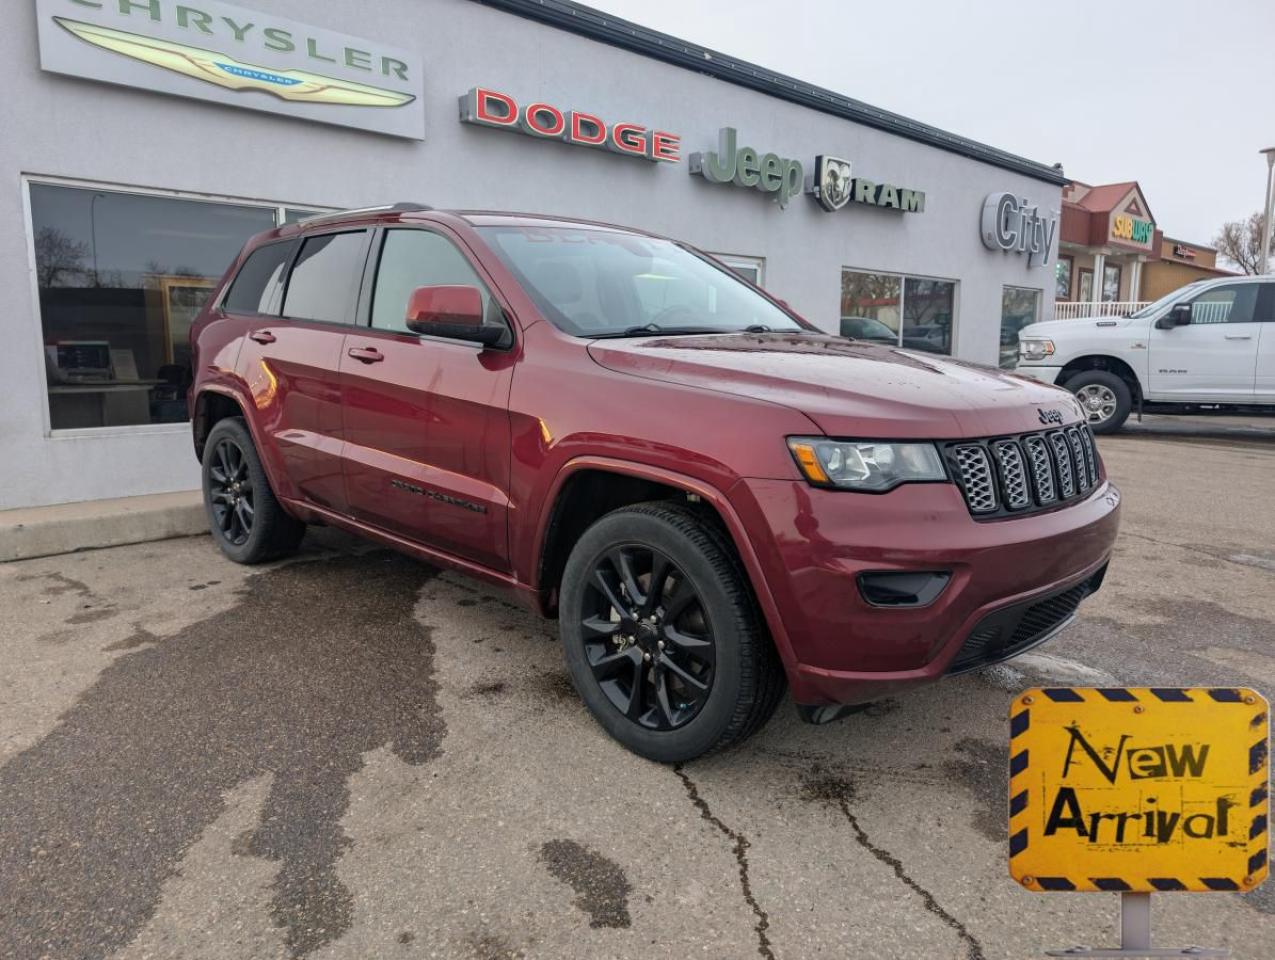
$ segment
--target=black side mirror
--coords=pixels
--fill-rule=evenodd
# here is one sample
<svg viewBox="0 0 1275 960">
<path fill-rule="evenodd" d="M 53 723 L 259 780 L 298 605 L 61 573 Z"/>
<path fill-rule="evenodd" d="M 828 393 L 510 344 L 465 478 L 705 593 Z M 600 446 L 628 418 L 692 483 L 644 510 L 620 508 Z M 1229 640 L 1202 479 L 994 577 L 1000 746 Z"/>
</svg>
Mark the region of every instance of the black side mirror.
<svg viewBox="0 0 1275 960">
<path fill-rule="evenodd" d="M 1180 303 L 1175 306 L 1156 323 L 1158 329 L 1171 329 L 1175 327 L 1189 325 L 1192 318 L 1191 304 Z"/>
</svg>

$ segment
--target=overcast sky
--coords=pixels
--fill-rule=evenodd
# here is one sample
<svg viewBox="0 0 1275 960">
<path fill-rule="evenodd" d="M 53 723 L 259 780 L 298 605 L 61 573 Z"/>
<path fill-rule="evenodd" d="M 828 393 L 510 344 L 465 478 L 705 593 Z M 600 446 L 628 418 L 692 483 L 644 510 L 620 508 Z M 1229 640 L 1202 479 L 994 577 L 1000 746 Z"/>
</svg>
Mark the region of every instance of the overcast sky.
<svg viewBox="0 0 1275 960">
<path fill-rule="evenodd" d="M 1088 0 L 947 2 L 943 0 L 642 0 L 583 0 L 590 6 L 1044 163 L 1061 162 L 1069 177 L 1091 183 L 1138 180 L 1159 227 L 1173 238 L 1209 243 L 1222 221 L 1244 217 L 1261 206 L 1267 170 L 1258 150 L 1275 144 L 1275 0 Z"/>
</svg>

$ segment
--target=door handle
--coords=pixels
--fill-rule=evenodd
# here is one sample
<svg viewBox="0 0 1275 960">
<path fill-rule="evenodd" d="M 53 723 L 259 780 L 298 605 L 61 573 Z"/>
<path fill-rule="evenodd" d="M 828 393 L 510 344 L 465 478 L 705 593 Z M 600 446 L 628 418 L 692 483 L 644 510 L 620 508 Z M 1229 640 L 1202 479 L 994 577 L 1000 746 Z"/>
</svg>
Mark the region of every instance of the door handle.
<svg viewBox="0 0 1275 960">
<path fill-rule="evenodd" d="M 374 348 L 351 348 L 347 351 L 349 356 L 368 364 L 383 361 L 385 358 L 384 354 Z"/>
<path fill-rule="evenodd" d="M 260 330 L 249 334 L 249 338 L 260 344 L 270 344 L 276 342 L 277 338 L 274 334 L 267 330 Z"/>
<path fill-rule="evenodd" d="M 1249 335 L 1225 335 L 1225 339 L 1230 340 L 1251 340 L 1253 336 Z"/>
</svg>

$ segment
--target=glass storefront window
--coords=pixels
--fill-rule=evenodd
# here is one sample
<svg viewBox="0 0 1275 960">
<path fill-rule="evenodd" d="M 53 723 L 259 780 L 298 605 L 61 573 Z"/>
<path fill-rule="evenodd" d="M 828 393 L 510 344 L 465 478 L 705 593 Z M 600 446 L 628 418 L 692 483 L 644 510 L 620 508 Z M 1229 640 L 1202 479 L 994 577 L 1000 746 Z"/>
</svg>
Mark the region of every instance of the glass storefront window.
<svg viewBox="0 0 1275 960">
<path fill-rule="evenodd" d="M 860 339 L 899 344 L 905 348 L 950 355 L 952 344 L 956 282 L 949 281 L 842 270 L 841 335 Z"/>
<path fill-rule="evenodd" d="M 30 198 L 51 425 L 54 430 L 185 421 L 185 393 L 190 381 L 189 326 L 219 279 L 250 236 L 276 226 L 277 207 L 207 202 L 98 189 L 31 183 Z"/>
<path fill-rule="evenodd" d="M 1106 264 L 1103 271 L 1102 290 L 1102 301 L 1107 302 L 1120 301 L 1121 269 L 1120 265 Z"/>
<path fill-rule="evenodd" d="M 1036 322 L 1039 318 L 1041 290 L 1007 286 L 1003 289 L 1000 334 L 1000 344 L 999 361 L 1000 367 L 1008 369 L 1016 365 L 1018 357 L 1018 333 L 1023 327 Z"/>
<path fill-rule="evenodd" d="M 1068 256 L 1059 256 L 1055 268 L 1055 296 L 1057 300 L 1071 300 L 1073 258 Z"/>
</svg>

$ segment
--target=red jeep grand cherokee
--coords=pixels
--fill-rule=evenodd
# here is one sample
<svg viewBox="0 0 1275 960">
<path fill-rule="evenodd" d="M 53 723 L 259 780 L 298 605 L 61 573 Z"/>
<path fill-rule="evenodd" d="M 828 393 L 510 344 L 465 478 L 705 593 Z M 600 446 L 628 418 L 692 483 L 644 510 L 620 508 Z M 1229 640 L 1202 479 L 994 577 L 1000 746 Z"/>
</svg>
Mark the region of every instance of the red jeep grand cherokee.
<svg viewBox="0 0 1275 960">
<path fill-rule="evenodd" d="M 646 758 L 674 762 L 731 744 L 760 728 L 789 684 L 804 719 L 819 723 L 855 704 L 1011 657 L 1052 636 L 1102 580 L 1117 532 L 1119 492 L 1109 483 L 1080 409 L 1066 391 L 964 363 L 825 335 L 706 255 L 667 239 L 595 223 L 400 205 L 314 218 L 252 239 L 193 327 L 192 422 L 212 531 L 225 555 L 249 564 L 294 550 L 307 523 L 333 525 L 512 590 L 544 615 L 558 616 L 567 664 L 580 695 L 610 735 Z"/>
</svg>

